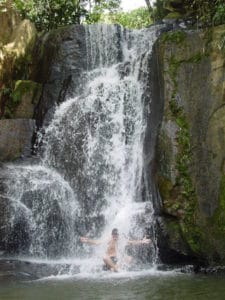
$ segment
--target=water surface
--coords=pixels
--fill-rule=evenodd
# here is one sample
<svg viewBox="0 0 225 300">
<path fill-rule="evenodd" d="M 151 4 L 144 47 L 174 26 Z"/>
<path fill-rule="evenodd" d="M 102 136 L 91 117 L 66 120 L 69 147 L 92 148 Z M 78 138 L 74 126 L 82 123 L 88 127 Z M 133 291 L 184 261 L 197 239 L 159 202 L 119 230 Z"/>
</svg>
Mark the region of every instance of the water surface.
<svg viewBox="0 0 225 300">
<path fill-rule="evenodd" d="M 62 300 L 82 299 L 86 300 L 97 299 L 107 300 L 112 299 L 133 299 L 137 300 L 148 299 L 155 299 L 159 300 L 163 299 L 172 300 L 180 299 L 185 300 L 194 299 L 198 300 L 205 299 L 212 299 L 219 300 L 224 299 L 225 289 L 225 279 L 221 276 L 208 276 L 188 274 L 184 274 L 173 272 L 155 272 L 154 274 L 149 271 L 144 274 L 132 272 L 129 274 L 111 274 L 94 278 L 85 278 L 85 276 L 54 276 L 40 280 L 24 282 L 0 282 L 0 300 L 37 300 L 41 299 L 46 300 Z"/>
</svg>

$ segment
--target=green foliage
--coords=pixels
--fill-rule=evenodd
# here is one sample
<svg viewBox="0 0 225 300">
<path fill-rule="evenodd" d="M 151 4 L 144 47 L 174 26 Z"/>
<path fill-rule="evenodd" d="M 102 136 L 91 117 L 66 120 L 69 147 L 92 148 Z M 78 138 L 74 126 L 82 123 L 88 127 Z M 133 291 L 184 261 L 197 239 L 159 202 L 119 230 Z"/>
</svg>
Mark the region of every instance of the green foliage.
<svg viewBox="0 0 225 300">
<path fill-rule="evenodd" d="M 162 39 L 163 42 L 168 42 L 166 41 L 172 42 L 178 44 L 182 43 L 185 39 L 186 37 L 186 33 L 183 31 L 176 31 L 172 32 L 164 33 Z"/>
<path fill-rule="evenodd" d="M 37 90 L 38 86 L 38 84 L 29 80 L 18 80 L 15 82 L 15 86 L 14 89 L 11 94 L 11 96 L 13 103 L 18 104 L 23 96 L 23 95 L 32 91 L 33 92 Z"/>
<path fill-rule="evenodd" d="M 221 1 L 217 1 L 217 4 L 214 16 L 213 17 L 213 23 L 216 25 L 220 24 L 224 24 L 225 22 L 225 4 Z"/>
<path fill-rule="evenodd" d="M 164 4 L 165 0 L 156 0 L 153 5 L 153 9 L 151 14 L 151 18 L 155 21 L 163 20 L 162 19 L 167 15 L 168 12 L 169 11 L 164 8 Z"/>
<path fill-rule="evenodd" d="M 192 17 L 200 22 L 204 25 L 216 25 L 223 24 L 225 21 L 225 4 L 223 0 L 185 0 L 184 3 L 187 13 L 188 16 L 192 16 Z"/>
<path fill-rule="evenodd" d="M 8 86 L 4 86 L 0 91 L 0 103 L 3 104 L 1 108 L 0 114 L 0 118 L 4 117 L 5 118 L 11 118 L 12 116 L 12 111 L 15 104 L 11 101 L 12 93 L 12 87 Z"/>
<path fill-rule="evenodd" d="M 45 30 L 46 31 L 57 28 L 61 26 L 69 25 L 74 24 L 80 24 L 82 19 L 86 19 L 87 23 L 91 23 L 99 21 L 101 15 L 105 10 L 113 12 L 118 8 L 120 4 L 120 0 L 56 0 L 14 0 L 14 6 L 19 12 L 22 18 L 26 18 L 31 20 L 36 26 L 39 31 Z"/>
<path fill-rule="evenodd" d="M 5 10 L 5 7 L 7 0 L 0 0 L 0 12 Z"/>
<path fill-rule="evenodd" d="M 14 4 L 17 10 L 19 11 L 22 18 L 27 18 L 31 20 L 36 26 L 39 31 L 44 30 L 49 30 L 61 26 L 71 24 L 76 24 L 80 22 L 80 16 L 86 12 L 82 5 L 80 5 L 80 1 L 76 0 L 66 0 L 68 1 L 60 0 L 14 0 Z"/>
<path fill-rule="evenodd" d="M 110 16 L 116 13 L 117 13 L 118 10 L 121 2 L 121 0 L 105 0 L 107 1 L 101 0 L 97 0 L 99 1 L 95 1 L 95 5 L 89 6 L 89 11 L 86 15 L 85 19 L 85 23 L 89 24 L 96 23 L 103 20 L 104 19 L 103 17 L 106 11 L 109 15 Z"/>
<path fill-rule="evenodd" d="M 116 23 L 128 28 L 138 29 L 149 26 L 152 22 L 152 21 L 149 14 L 149 10 L 146 8 L 139 8 L 129 12 L 122 12 L 110 15 L 107 16 L 106 21 L 110 22 L 111 23 Z"/>
<path fill-rule="evenodd" d="M 182 14 L 185 19 L 189 19 L 191 18 L 197 22 L 195 23 L 205 26 L 219 25 L 225 23 L 225 4 L 224 0 L 183 0 L 182 5 L 178 10 L 174 4 L 173 14 L 176 15 L 176 13 L 182 12 Z M 161 20 L 167 16 L 169 12 L 166 8 L 173 7 L 173 1 L 167 0 L 156 0 L 153 7 L 152 18 L 156 21 Z"/>
</svg>

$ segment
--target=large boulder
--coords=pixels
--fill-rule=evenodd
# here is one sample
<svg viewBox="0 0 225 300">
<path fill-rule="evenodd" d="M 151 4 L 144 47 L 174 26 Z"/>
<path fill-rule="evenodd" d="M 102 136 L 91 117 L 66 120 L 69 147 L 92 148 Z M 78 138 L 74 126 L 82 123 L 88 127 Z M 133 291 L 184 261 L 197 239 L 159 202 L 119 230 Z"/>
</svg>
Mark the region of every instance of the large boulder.
<svg viewBox="0 0 225 300">
<path fill-rule="evenodd" d="M 12 8 L 12 1 L 9 1 L 9 0 L 5 3 L 0 3 L 0 15 L 1 13 L 0 22 L 0 44 L 5 45 L 3 44 L 7 44 L 10 40 L 11 36 L 13 32 L 17 27 L 20 21 L 20 19 L 18 15 Z"/>
<path fill-rule="evenodd" d="M 53 30 L 40 36 L 36 43 L 36 46 L 33 53 L 34 57 L 31 75 L 32 80 L 43 84 L 43 90 L 39 102 L 35 111 L 35 117 L 38 127 L 42 125 L 45 118 L 45 123 L 48 123 L 52 116 L 55 106 L 63 102 L 67 97 L 71 97 L 81 89 L 81 82 L 83 79 L 82 74 L 84 69 L 86 71 L 86 63 L 87 63 L 85 54 L 86 52 L 85 27 L 81 25 L 74 25 Z"/>
<path fill-rule="evenodd" d="M 24 116 L 24 113 L 14 115 L 16 109 L 19 103 L 30 102 L 27 99 L 25 100 L 18 97 L 18 82 L 30 79 L 30 71 L 32 63 L 32 54 L 37 36 L 37 32 L 34 25 L 28 20 L 21 20 L 15 11 L 13 10 L 12 1 L 5 1 L 7 2 L 0 5 L 0 118 L 17 118 L 26 117 L 33 118 L 33 111 Z M 31 91 L 30 95 L 31 99 L 30 100 L 33 101 L 33 95 Z M 26 88 L 29 86 L 26 82 Z M 31 89 L 34 88 L 30 84 Z M 28 103 L 29 109 L 30 111 L 30 106 Z M 26 98 L 28 98 L 27 94 Z"/>
<path fill-rule="evenodd" d="M 158 183 L 163 203 L 162 210 L 164 222 L 158 222 L 161 236 L 159 242 L 163 250 L 162 255 L 166 261 L 166 251 L 172 248 L 177 254 L 184 255 L 188 258 L 193 257 L 204 263 L 225 263 L 225 207 L 224 203 L 225 179 L 225 122 L 224 99 L 225 93 L 225 58 L 221 49 L 222 38 L 225 32 L 225 26 L 213 28 L 211 35 L 207 32 L 184 32 L 176 31 L 164 34 L 156 46 L 156 50 L 161 68 L 161 84 L 163 88 L 164 102 L 164 111 L 162 124 L 158 142 L 157 159 L 159 167 L 156 178 Z"/>
<path fill-rule="evenodd" d="M 22 253 L 28 248 L 30 238 L 28 232 L 28 223 L 26 219 L 26 215 L 25 215 L 23 210 L 19 206 L 17 207 L 10 198 L 4 196 L 0 196 L 0 234 L 1 238 L 0 243 L 0 253 L 4 254 L 7 253 L 7 254 Z"/>
</svg>

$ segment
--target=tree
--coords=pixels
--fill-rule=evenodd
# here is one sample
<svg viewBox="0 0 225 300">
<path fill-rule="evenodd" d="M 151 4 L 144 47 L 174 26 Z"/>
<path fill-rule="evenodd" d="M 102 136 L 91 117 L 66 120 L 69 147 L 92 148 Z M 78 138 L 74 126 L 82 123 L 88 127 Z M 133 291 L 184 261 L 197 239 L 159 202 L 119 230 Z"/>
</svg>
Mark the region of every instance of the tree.
<svg viewBox="0 0 225 300">
<path fill-rule="evenodd" d="M 165 9 L 164 4 L 165 0 L 156 0 L 154 3 L 152 11 L 151 16 L 154 21 L 158 21 L 163 19 L 168 13 L 168 10 Z"/>
<path fill-rule="evenodd" d="M 167 16 L 169 11 L 181 12 L 183 17 L 187 19 L 192 19 L 197 22 L 199 22 L 204 26 L 208 26 L 217 25 L 225 23 L 225 4 L 224 0 L 185 0 L 181 1 L 175 0 L 157 0 L 154 4 L 153 9 L 152 18 L 157 21 L 157 20 L 161 20 Z M 147 0 L 146 3 L 149 1 Z"/>
<path fill-rule="evenodd" d="M 152 11 L 152 7 L 150 1 L 150 0 L 145 0 L 147 6 L 149 11 L 149 13 L 150 15 Z"/>
<path fill-rule="evenodd" d="M 91 23 L 95 23 L 101 20 L 102 15 L 106 12 L 110 15 L 117 13 L 119 8 L 120 8 L 121 0 L 101 0 L 93 1 L 89 0 L 89 12 L 86 16 L 86 23 L 91 24 Z"/>
<path fill-rule="evenodd" d="M 149 26 L 152 22 L 148 9 L 144 7 L 143 7 L 130 11 L 132 12 L 122 12 L 116 13 L 111 15 L 103 16 L 103 21 L 111 23 L 116 23 L 128 28 L 138 29 Z"/>
<path fill-rule="evenodd" d="M 217 25 L 225 23 L 225 5 L 224 0 L 186 0 L 184 1 L 187 14 L 187 15 L 199 21 L 204 25 L 209 26 L 213 25 Z"/>
<path fill-rule="evenodd" d="M 113 10 L 118 8 L 120 4 L 121 0 L 55 0 L 14 0 L 14 6 L 19 12 L 22 17 L 30 19 L 36 26 L 39 31 L 45 30 L 46 31 L 62 26 L 73 24 L 80 24 L 82 19 L 86 19 L 90 22 L 96 22 L 99 18 L 99 14 L 106 10 Z M 90 17 L 93 15 L 97 15 L 97 17 Z"/>
<path fill-rule="evenodd" d="M 26 18 L 31 20 L 36 26 L 38 30 L 49 30 L 61 26 L 71 24 L 76 24 L 80 22 L 80 17 L 86 14 L 86 10 L 83 4 L 84 1 L 74 0 L 66 0 L 68 1 L 60 0 L 14 0 L 14 6 L 19 12 L 22 18 Z"/>
</svg>

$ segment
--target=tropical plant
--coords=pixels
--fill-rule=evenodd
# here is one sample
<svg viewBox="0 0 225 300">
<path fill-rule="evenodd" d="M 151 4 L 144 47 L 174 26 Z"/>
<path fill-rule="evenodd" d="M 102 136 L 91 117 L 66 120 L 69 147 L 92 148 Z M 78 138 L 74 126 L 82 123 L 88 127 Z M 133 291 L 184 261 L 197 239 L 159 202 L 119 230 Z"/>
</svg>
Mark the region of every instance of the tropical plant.
<svg viewBox="0 0 225 300">
<path fill-rule="evenodd" d="M 85 19 L 89 22 L 97 22 L 104 10 L 113 11 L 119 7 L 121 0 L 57 0 L 14 0 L 13 3 L 14 7 L 18 10 L 22 18 L 27 18 L 31 20 L 36 26 L 39 31 L 48 30 L 62 26 L 73 24 L 78 24 Z"/>
<path fill-rule="evenodd" d="M 153 22 L 161 20 L 168 14 L 168 9 L 167 11 L 164 7 L 164 4 L 165 0 L 156 0 L 153 5 L 151 14 L 151 18 L 155 21 Z"/>
<path fill-rule="evenodd" d="M 197 22 L 202 24 L 204 26 L 209 26 L 223 24 L 225 23 L 225 4 L 224 0 L 184 0 L 179 2 L 185 12 L 184 17 L 191 18 Z M 157 21 L 158 20 L 162 20 L 168 14 L 168 10 L 166 9 L 168 6 L 175 7 L 177 6 L 178 1 L 172 0 L 156 0 L 153 6 L 152 18 Z M 176 8 L 173 9 L 176 11 Z"/>
<path fill-rule="evenodd" d="M 142 7 L 137 9 L 136 9 L 129 12 L 121 12 L 109 15 L 103 16 L 103 21 L 111 23 L 116 23 L 128 28 L 138 29 L 149 26 L 151 23 L 152 25 L 152 20 L 150 16 L 149 11 L 147 8 Z"/>
<path fill-rule="evenodd" d="M 89 1 L 89 10 L 88 14 L 86 14 L 85 22 L 89 24 L 95 23 L 100 21 L 104 18 L 101 17 L 106 13 L 109 15 L 111 15 L 117 13 L 121 3 L 121 0 L 105 0 L 107 1 L 102 0 L 99 0 L 95 1 Z"/>
</svg>

